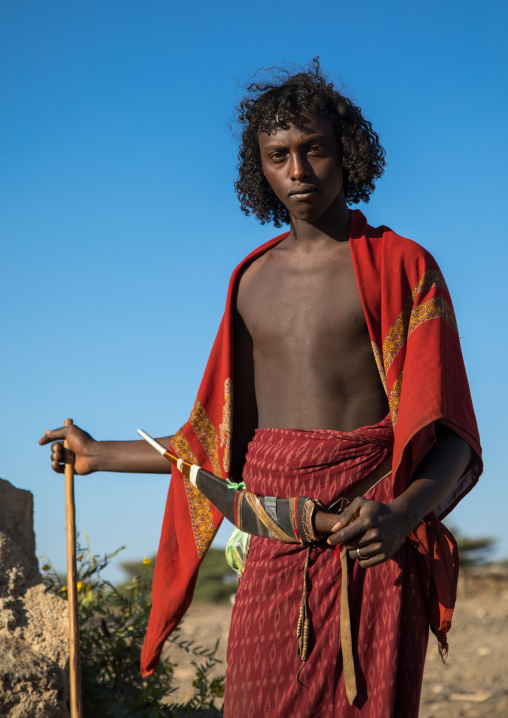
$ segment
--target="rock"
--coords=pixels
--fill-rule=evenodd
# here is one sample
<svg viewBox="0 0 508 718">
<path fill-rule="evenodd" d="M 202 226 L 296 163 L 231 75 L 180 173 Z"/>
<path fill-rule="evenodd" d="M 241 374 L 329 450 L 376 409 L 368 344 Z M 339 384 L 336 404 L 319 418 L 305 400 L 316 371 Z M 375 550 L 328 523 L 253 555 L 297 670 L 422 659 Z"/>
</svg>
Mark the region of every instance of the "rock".
<svg viewBox="0 0 508 718">
<path fill-rule="evenodd" d="M 35 554 L 35 538 L 33 528 L 33 498 L 30 492 L 13 487 L 9 482 L 0 479 L 0 717 L 5 718 L 68 718 L 69 714 L 66 705 L 68 697 L 68 634 L 67 601 L 45 590 Z"/>
</svg>

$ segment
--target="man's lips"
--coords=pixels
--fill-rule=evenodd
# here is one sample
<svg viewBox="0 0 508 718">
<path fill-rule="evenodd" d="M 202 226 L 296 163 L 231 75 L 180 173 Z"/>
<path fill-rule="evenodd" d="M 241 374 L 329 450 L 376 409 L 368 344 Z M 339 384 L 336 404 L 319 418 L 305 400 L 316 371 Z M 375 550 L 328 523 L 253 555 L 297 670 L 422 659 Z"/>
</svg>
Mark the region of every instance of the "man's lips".
<svg viewBox="0 0 508 718">
<path fill-rule="evenodd" d="M 307 195 L 309 194 L 317 191 L 317 188 L 313 186 L 303 186 L 301 187 L 295 188 L 291 190 L 288 194 L 289 197 L 303 195 Z"/>
</svg>

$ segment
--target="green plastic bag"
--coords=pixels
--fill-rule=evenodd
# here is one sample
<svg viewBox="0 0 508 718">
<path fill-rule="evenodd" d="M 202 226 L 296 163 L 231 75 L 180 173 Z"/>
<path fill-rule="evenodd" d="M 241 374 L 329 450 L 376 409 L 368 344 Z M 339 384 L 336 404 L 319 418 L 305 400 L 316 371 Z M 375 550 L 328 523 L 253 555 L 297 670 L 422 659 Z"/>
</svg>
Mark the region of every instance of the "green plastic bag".
<svg viewBox="0 0 508 718">
<path fill-rule="evenodd" d="M 225 551 L 226 559 L 229 566 L 241 577 L 246 557 L 247 549 L 250 538 L 250 534 L 246 533 L 235 527 L 227 543 Z"/>
</svg>

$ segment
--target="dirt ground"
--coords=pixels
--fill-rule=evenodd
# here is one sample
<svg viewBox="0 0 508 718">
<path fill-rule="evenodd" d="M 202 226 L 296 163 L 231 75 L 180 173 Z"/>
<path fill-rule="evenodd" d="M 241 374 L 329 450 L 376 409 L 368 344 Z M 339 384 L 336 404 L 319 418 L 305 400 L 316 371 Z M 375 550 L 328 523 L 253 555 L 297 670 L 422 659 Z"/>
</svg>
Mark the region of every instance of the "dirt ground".
<svg viewBox="0 0 508 718">
<path fill-rule="evenodd" d="M 435 641 L 430 639 L 424 678 L 419 718 L 508 718 L 508 581 L 471 580 L 461 581 L 452 629 L 449 635 L 450 653 L 446 666 L 442 664 Z M 231 607 L 203 604 L 196 604 L 189 610 L 180 634 L 182 639 L 193 640 L 203 646 L 212 646 L 219 635 L 221 639 L 218 655 L 224 662 L 220 665 L 220 673 L 225 671 L 225 655 Z M 170 653 L 172 660 L 180 665 L 175 669 L 176 684 L 182 688 L 172 699 L 183 699 L 192 693 L 191 683 L 194 673 L 189 661 L 180 649 L 171 646 Z"/>
</svg>

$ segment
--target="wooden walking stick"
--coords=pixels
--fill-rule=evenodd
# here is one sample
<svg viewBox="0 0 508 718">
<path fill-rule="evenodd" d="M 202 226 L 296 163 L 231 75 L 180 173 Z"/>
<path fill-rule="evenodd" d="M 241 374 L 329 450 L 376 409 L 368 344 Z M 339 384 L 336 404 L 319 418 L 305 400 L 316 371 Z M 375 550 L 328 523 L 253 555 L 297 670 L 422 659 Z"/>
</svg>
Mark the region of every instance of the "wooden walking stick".
<svg viewBox="0 0 508 718">
<path fill-rule="evenodd" d="M 66 452 L 65 463 L 65 492 L 66 514 L 67 560 L 67 583 L 69 622 L 69 662 L 70 684 L 70 708 L 71 718 L 82 718 L 81 681 L 81 667 L 79 645 L 79 629 L 77 591 L 76 544 L 74 485 L 74 454 L 69 448 L 67 441 L 63 441 Z M 63 426 L 69 426 L 73 424 L 73 419 L 66 419 Z"/>
</svg>

